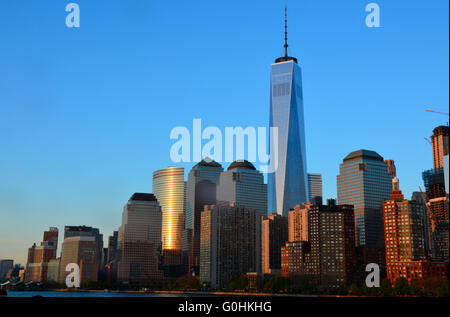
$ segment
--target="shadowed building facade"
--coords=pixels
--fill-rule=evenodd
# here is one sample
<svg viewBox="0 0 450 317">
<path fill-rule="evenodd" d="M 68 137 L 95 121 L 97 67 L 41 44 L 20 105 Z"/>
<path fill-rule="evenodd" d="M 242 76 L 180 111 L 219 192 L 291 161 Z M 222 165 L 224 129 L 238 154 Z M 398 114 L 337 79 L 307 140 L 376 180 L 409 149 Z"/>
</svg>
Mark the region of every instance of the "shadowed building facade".
<svg viewBox="0 0 450 317">
<path fill-rule="evenodd" d="M 262 219 L 261 238 L 262 252 L 261 250 L 262 264 L 262 274 L 274 274 L 281 273 L 281 247 L 285 245 L 286 241 L 288 241 L 288 220 L 287 218 L 277 214 L 271 214 Z"/>
<path fill-rule="evenodd" d="M 161 280 L 163 277 L 162 271 L 158 268 L 161 243 L 161 236 L 162 216 L 161 209 L 154 195 L 146 193 L 135 193 L 130 198 L 123 208 L 122 223 L 118 233 L 118 251 L 120 259 L 117 271 L 117 278 L 119 281 L 136 282 L 151 282 Z"/>
<path fill-rule="evenodd" d="M 233 279 L 250 272 L 261 273 L 261 217 L 256 210 L 232 204 L 206 206 L 201 216 L 201 223 L 200 268 L 200 282 L 208 284 L 213 288 L 224 287 Z"/>
<path fill-rule="evenodd" d="M 186 188 L 186 202 L 185 225 L 183 232 L 183 252 L 188 259 L 188 263 L 191 273 L 199 274 L 200 242 L 201 213 L 204 209 L 204 205 L 214 205 L 216 202 L 216 196 L 217 186 L 219 183 L 220 175 L 223 171 L 222 167 L 218 162 L 207 160 L 202 160 L 193 167 L 189 173 Z"/>
<path fill-rule="evenodd" d="M 310 205 L 297 207 L 298 213 L 291 212 L 289 217 L 296 217 L 300 213 L 305 214 L 307 218 L 307 227 L 298 221 L 290 221 L 289 226 L 302 225 L 300 229 L 289 228 L 290 231 L 299 231 L 297 238 L 303 238 L 302 231 L 307 230 L 307 240 L 289 241 L 282 248 L 282 275 L 291 277 L 294 284 L 298 277 L 306 278 L 311 282 L 319 286 L 329 289 L 336 289 L 354 282 L 356 278 L 356 259 L 353 206 L 349 205 L 335 205 L 335 200 L 329 200 L 329 204 L 325 206 Z"/>
</svg>

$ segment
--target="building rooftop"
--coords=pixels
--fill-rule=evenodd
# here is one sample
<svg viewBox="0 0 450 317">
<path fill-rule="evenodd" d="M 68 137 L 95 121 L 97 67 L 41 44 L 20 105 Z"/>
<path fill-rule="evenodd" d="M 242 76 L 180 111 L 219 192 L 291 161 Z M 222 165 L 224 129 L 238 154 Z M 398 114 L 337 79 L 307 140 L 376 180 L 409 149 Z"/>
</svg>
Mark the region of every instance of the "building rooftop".
<svg viewBox="0 0 450 317">
<path fill-rule="evenodd" d="M 213 167 L 222 168 L 222 165 L 215 161 L 210 159 L 206 158 L 197 163 L 193 168 L 201 166 L 206 167 Z"/>
<path fill-rule="evenodd" d="M 346 161 L 358 158 L 367 158 L 378 161 L 383 161 L 383 157 L 374 151 L 373 151 L 361 149 L 360 150 L 354 151 L 349 154 L 345 157 L 343 161 L 345 162 Z"/>
<path fill-rule="evenodd" d="M 249 162 L 246 160 L 239 160 L 231 163 L 227 170 L 230 171 L 230 170 L 238 168 L 243 169 L 256 170 L 256 169 L 253 164 Z"/>
<path fill-rule="evenodd" d="M 129 201 L 157 201 L 156 197 L 151 193 L 135 193 L 130 197 Z"/>
</svg>

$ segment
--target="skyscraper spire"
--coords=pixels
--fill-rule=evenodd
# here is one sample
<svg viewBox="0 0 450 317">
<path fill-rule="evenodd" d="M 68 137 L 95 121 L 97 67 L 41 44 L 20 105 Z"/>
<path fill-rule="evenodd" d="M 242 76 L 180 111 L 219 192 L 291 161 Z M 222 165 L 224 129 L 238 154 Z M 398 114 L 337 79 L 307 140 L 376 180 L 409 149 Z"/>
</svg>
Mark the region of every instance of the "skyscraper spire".
<svg viewBox="0 0 450 317">
<path fill-rule="evenodd" d="M 289 61 L 293 61 L 296 63 L 297 63 L 297 59 L 294 57 L 290 57 L 288 54 L 287 32 L 287 6 L 285 6 L 285 18 L 284 20 L 285 24 L 284 29 L 285 27 L 284 38 L 284 48 L 285 52 L 284 56 L 280 57 L 275 60 L 275 63 L 277 63 Z"/>
<path fill-rule="evenodd" d="M 285 50 L 285 57 L 288 57 L 288 53 L 287 50 L 288 46 L 287 39 L 287 6 L 285 6 L 285 42 L 284 46 Z"/>
</svg>

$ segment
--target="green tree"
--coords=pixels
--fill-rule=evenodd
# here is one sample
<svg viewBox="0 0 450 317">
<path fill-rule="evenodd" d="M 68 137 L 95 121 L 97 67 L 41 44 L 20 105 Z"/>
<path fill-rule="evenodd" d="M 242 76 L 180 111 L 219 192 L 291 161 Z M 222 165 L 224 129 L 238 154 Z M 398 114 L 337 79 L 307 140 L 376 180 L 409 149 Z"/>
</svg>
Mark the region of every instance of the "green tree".
<svg viewBox="0 0 450 317">
<path fill-rule="evenodd" d="M 389 279 L 384 279 L 381 284 L 380 287 L 379 291 L 380 295 L 387 296 L 391 296 L 392 294 L 392 287 L 391 283 Z"/>
<path fill-rule="evenodd" d="M 290 288 L 290 283 L 289 279 L 284 277 L 280 275 L 274 275 L 276 276 L 271 277 L 269 281 L 264 285 L 264 290 L 273 291 L 275 292 L 286 291 Z"/>
<path fill-rule="evenodd" d="M 350 295 L 357 296 L 355 295 L 360 295 L 360 288 L 354 283 L 350 285 L 348 289 L 348 294 Z"/>
<path fill-rule="evenodd" d="M 399 277 L 395 282 L 393 289 L 394 294 L 399 295 L 404 295 L 408 294 L 409 290 L 409 285 L 407 279 L 403 277 Z"/>
<path fill-rule="evenodd" d="M 435 295 L 441 297 L 448 297 L 449 295 L 449 281 L 447 280 L 443 281 L 442 281 L 440 285 L 437 288 Z"/>
</svg>

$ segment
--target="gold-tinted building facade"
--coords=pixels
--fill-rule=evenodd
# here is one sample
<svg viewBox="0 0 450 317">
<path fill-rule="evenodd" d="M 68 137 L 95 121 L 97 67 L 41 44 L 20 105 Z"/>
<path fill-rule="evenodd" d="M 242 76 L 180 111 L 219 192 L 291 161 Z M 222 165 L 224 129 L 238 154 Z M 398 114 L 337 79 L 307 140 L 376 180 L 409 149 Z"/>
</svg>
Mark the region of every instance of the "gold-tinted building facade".
<svg viewBox="0 0 450 317">
<path fill-rule="evenodd" d="M 162 248 L 163 252 L 168 250 L 181 252 L 182 246 L 182 233 L 184 226 L 185 194 L 184 169 L 183 167 L 170 167 L 158 170 L 153 173 L 153 192 L 157 199 L 161 207 L 162 213 L 162 227 L 161 234 Z"/>
</svg>

